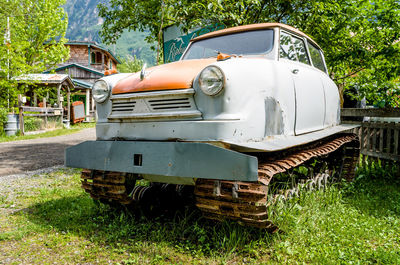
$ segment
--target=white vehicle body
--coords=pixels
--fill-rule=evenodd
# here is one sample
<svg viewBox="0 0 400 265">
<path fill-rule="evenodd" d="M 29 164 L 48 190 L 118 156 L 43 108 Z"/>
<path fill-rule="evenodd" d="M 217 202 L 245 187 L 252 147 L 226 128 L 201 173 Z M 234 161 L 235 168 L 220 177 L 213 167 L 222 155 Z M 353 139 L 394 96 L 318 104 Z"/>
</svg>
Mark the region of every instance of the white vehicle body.
<svg viewBox="0 0 400 265">
<path fill-rule="evenodd" d="M 96 127 L 97 140 L 86 142 L 70 148 L 66 152 L 65 166 L 112 172 L 139 174 L 150 181 L 194 185 L 196 178 L 250 181 L 257 181 L 258 154 L 285 150 L 317 141 L 339 133 L 347 132 L 356 126 L 340 125 L 340 103 L 338 89 L 328 75 L 322 51 L 309 37 L 290 26 L 272 23 L 266 23 L 232 28 L 205 34 L 193 40 L 179 61 L 142 70 L 140 73 L 110 75 L 94 83 L 93 92 L 96 103 L 98 119 Z"/>
<path fill-rule="evenodd" d="M 205 218 L 221 220 L 228 218 L 250 225 L 263 228 L 276 229 L 268 219 L 267 209 L 270 199 L 291 196 L 295 193 L 295 188 L 281 192 L 280 179 L 275 182 L 274 176 L 282 173 L 287 176 L 288 183 L 308 179 L 307 186 L 320 185 L 328 180 L 329 174 L 352 178 L 359 153 L 357 136 L 348 131 L 358 126 L 340 124 L 340 106 L 338 89 L 328 75 L 322 51 L 309 37 L 288 25 L 268 23 L 231 28 L 206 34 L 193 40 L 179 61 L 146 69 L 134 74 L 120 74 L 104 77 L 94 84 L 93 93 L 97 108 L 98 119 L 96 127 L 97 140 L 85 142 L 67 149 L 65 165 L 84 169 L 81 176 L 83 188 L 95 199 L 127 205 L 144 202 L 150 197 L 156 204 L 167 199 L 162 190 L 173 189 L 184 200 L 179 191 L 183 187 L 189 188 L 198 208 L 203 212 Z M 317 163 L 320 157 L 321 166 L 316 166 L 317 172 L 310 170 L 311 176 L 296 176 L 290 170 L 309 163 Z M 136 185 L 136 180 L 142 178 L 151 182 L 149 187 Z"/>
<path fill-rule="evenodd" d="M 273 151 L 312 141 L 348 128 L 340 126 L 340 101 L 337 87 L 329 77 L 324 64 L 323 71 L 315 67 L 309 51 L 310 44 L 317 48 L 323 63 L 323 55 L 316 44 L 305 35 L 285 24 L 258 24 L 256 28 L 243 29 L 243 31 L 266 29 L 273 30 L 273 48 L 266 54 L 255 56 L 232 56 L 224 60 L 211 59 L 207 65 L 217 66 L 225 74 L 225 87 L 217 96 L 208 96 L 201 91 L 198 80 L 200 72 L 204 66 L 198 70 L 198 74 L 192 77 L 192 86 L 184 89 L 161 89 L 157 86 L 155 90 L 114 94 L 114 87 L 120 80 L 139 78 L 139 73 L 129 75 L 119 74 L 102 78 L 110 85 L 111 94 L 109 99 L 96 105 L 98 111 L 97 136 L 98 140 L 122 139 L 127 140 L 147 140 L 164 141 L 168 140 L 222 142 L 242 151 Z M 282 58 L 282 34 L 302 41 L 309 63 L 300 62 L 297 58 Z M 146 70 L 145 79 L 151 78 L 157 71 L 177 75 L 175 68 L 185 68 L 188 62 L 192 66 L 192 60 L 184 60 L 185 53 L 180 61 Z M 165 108 L 155 110 L 152 106 L 152 102 L 166 103 Z M 200 40 L 209 38 L 206 33 Z M 167 105 L 168 102 L 179 103 L 175 105 Z M 296 137 L 309 133 L 307 137 Z M 185 108 L 178 107 L 183 104 Z M 320 132 L 313 135 L 312 132 Z"/>
</svg>

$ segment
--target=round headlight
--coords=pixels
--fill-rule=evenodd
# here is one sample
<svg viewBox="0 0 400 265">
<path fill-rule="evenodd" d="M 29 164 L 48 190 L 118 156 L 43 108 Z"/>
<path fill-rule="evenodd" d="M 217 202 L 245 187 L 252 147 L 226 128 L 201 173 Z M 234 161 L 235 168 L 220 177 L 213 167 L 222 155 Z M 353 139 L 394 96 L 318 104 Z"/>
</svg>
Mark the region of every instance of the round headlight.
<svg viewBox="0 0 400 265">
<path fill-rule="evenodd" d="M 220 93 L 224 87 L 225 83 L 225 78 L 224 74 L 220 68 L 216 66 L 209 66 L 205 68 L 204 68 L 200 74 L 199 79 L 199 85 L 202 91 L 207 95 L 212 96 L 216 95 Z"/>
<path fill-rule="evenodd" d="M 93 97 L 96 102 L 101 103 L 105 101 L 108 97 L 110 93 L 110 89 L 108 83 L 103 80 L 99 80 L 95 82 L 92 89 Z"/>
</svg>

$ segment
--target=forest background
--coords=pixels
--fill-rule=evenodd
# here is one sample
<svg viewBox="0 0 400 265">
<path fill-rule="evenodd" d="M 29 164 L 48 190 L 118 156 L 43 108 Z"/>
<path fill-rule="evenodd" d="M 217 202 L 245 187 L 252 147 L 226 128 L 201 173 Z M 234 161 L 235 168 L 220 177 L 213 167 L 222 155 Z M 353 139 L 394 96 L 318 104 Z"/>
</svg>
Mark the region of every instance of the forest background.
<svg viewBox="0 0 400 265">
<path fill-rule="evenodd" d="M 0 108 L 5 112 L 15 105 L 16 95 L 21 93 L 11 78 L 26 73 L 39 73 L 59 63 L 68 58 L 68 50 L 64 45 L 68 40 L 87 40 L 107 44 L 124 62 L 120 67 L 120 71 L 135 71 L 145 62 L 153 66 L 162 59 L 162 30 L 167 26 L 179 24 L 186 30 L 218 23 L 226 27 L 265 22 L 279 22 L 291 25 L 301 30 L 313 38 L 324 50 L 330 76 L 345 93 L 357 100 L 365 98 L 368 103 L 380 107 L 399 107 L 400 90 L 399 86 L 400 66 L 400 0 L 385 0 L 363 1 L 345 0 L 333 1 L 313 0 L 309 1 L 301 0 L 288 1 L 282 0 L 210 0 L 206 1 L 156 0 L 104 0 L 100 1 L 88 0 L 45 0 L 41 1 L 21 0 L 0 0 L 0 36 L 5 36 L 0 46 Z"/>
</svg>

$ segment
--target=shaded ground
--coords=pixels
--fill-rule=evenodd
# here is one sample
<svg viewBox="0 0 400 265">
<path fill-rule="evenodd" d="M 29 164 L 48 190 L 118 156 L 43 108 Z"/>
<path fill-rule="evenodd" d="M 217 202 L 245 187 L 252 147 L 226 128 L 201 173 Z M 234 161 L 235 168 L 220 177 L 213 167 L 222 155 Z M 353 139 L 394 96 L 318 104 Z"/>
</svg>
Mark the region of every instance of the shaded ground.
<svg viewBox="0 0 400 265">
<path fill-rule="evenodd" d="M 0 177 L 6 175 L 23 173 L 24 172 L 61 165 L 64 163 L 64 148 L 75 145 L 81 142 L 89 140 L 95 140 L 95 128 L 88 128 L 73 134 L 46 138 L 41 138 L 29 140 L 25 140 L 10 142 L 0 143 Z"/>
</svg>

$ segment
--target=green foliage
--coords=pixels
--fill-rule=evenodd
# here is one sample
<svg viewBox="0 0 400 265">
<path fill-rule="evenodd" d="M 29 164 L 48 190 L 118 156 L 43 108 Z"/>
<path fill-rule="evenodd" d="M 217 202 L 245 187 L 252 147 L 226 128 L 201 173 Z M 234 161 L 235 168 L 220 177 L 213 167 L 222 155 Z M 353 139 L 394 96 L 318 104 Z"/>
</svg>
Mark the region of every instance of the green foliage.
<svg viewBox="0 0 400 265">
<path fill-rule="evenodd" d="M 396 0 L 359 1 L 349 0 L 332 1 L 316 0 L 309 1 L 301 0 L 290 1 L 280 0 L 267 1 L 257 0 L 203 0 L 197 1 L 157 0 L 145 1 L 111 0 L 109 5 L 99 4 L 99 14 L 105 19 L 101 33 L 105 40 L 112 43 L 118 39 L 124 30 L 150 30 L 151 34 L 148 40 L 161 42 L 160 33 L 162 28 L 179 22 L 186 29 L 218 23 L 227 27 L 264 22 L 282 22 L 296 27 L 309 35 L 321 46 L 324 51 L 330 74 L 339 87 L 355 98 L 359 99 L 366 97 L 369 103 L 395 107 L 399 102 L 399 84 L 397 79 L 400 74 L 400 44 L 395 44 L 400 38 L 400 2 Z"/>
<path fill-rule="evenodd" d="M 7 121 L 7 115 L 8 113 L 6 109 L 4 108 L 0 108 L 0 128 L 4 126 L 4 125 Z"/>
<path fill-rule="evenodd" d="M 133 73 L 137 72 L 141 70 L 144 64 L 143 60 L 140 60 L 136 58 L 136 55 L 134 58 L 130 56 L 127 56 L 127 58 L 121 61 L 123 62 L 117 66 L 118 71 L 122 73 Z"/>
<path fill-rule="evenodd" d="M 0 32 L 2 37 L 7 31 L 5 26 L 8 16 L 10 23 L 10 39 L 0 44 L 0 107 L 7 106 L 7 98 L 10 98 L 10 107 L 16 106 L 17 95 L 23 92 L 22 88 L 17 87 L 13 77 L 29 73 L 42 73 L 45 69 L 52 68 L 63 60 L 67 59 L 69 52 L 68 48 L 63 45 L 68 41 L 64 38 L 68 22 L 67 15 L 61 7 L 65 2 L 65 0 L 47 0 L 41 1 L 19 0 L 10 0 L 6 2 L 4 1 L 0 4 L 6 7 L 9 12 L 0 12 Z"/>
<path fill-rule="evenodd" d="M 24 120 L 24 128 L 26 132 L 33 131 L 37 131 L 41 129 L 43 125 L 43 123 L 42 119 L 35 117 L 25 117 Z"/>
<path fill-rule="evenodd" d="M 128 60 L 135 57 L 145 62 L 149 65 L 156 65 L 156 55 L 154 51 L 155 43 L 149 43 L 145 40 L 149 35 L 148 31 L 143 32 L 135 31 L 124 31 L 119 39 L 117 40 L 115 45 L 109 45 L 109 47 L 112 51 L 115 47 L 116 54 Z"/>
<path fill-rule="evenodd" d="M 0 106 L 0 135 L 1 137 L 4 133 L 4 125 L 6 124 L 7 120 L 7 115 L 8 113 L 6 108 L 1 108 Z"/>
</svg>

